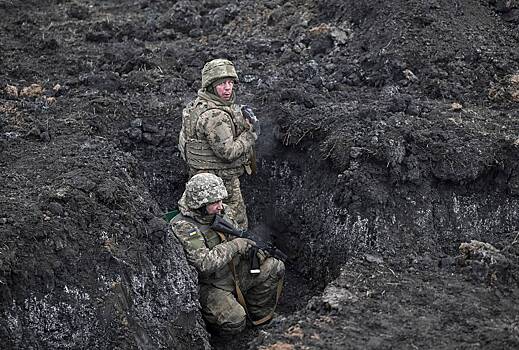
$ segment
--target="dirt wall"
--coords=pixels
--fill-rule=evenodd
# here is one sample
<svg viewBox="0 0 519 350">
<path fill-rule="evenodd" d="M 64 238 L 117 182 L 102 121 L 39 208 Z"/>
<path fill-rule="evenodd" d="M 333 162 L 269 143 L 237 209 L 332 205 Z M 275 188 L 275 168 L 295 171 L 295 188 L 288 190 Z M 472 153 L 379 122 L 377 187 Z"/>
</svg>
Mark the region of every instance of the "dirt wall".
<svg viewBox="0 0 519 350">
<path fill-rule="evenodd" d="M 172 347 L 181 348 L 208 348 L 207 337 L 198 309 L 196 275 L 186 263 L 179 243 L 167 236 L 166 223 L 160 219 L 160 211 L 135 171 L 136 162 L 134 158 L 116 149 L 111 142 L 101 138 L 75 135 L 71 143 L 68 135 L 55 137 L 51 145 L 37 140 L 17 138 L 9 142 L 9 158 L 4 152 L 2 176 L 5 182 L 1 199 L 2 213 L 1 282 L 0 286 L 2 321 L 0 332 L 4 348 L 95 348 L 99 349 L 132 348 L 151 349 Z"/>
</svg>

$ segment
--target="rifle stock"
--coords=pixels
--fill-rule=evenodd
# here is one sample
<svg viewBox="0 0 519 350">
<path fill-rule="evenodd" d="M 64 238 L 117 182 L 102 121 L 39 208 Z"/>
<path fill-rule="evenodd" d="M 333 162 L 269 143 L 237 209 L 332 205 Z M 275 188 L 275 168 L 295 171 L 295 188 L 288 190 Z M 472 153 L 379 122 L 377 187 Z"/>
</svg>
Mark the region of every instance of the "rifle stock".
<svg viewBox="0 0 519 350">
<path fill-rule="evenodd" d="M 211 228 L 217 231 L 237 237 L 244 238 L 248 238 L 248 236 L 244 230 L 240 230 L 232 225 L 229 221 L 225 220 L 222 216 L 218 215 L 215 215 L 215 217 L 211 225 Z"/>
</svg>

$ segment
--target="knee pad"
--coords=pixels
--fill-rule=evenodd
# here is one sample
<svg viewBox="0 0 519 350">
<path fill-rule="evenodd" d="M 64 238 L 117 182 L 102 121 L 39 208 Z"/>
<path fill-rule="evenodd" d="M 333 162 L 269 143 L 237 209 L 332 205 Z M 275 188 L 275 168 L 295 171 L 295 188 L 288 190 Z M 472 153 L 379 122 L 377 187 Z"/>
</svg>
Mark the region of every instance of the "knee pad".
<svg viewBox="0 0 519 350">
<path fill-rule="evenodd" d="M 269 271 L 269 275 L 272 277 L 276 277 L 279 279 L 283 278 L 285 273 L 285 267 L 284 263 L 281 260 L 274 258 L 271 257 L 266 259 L 264 264 Z"/>
</svg>

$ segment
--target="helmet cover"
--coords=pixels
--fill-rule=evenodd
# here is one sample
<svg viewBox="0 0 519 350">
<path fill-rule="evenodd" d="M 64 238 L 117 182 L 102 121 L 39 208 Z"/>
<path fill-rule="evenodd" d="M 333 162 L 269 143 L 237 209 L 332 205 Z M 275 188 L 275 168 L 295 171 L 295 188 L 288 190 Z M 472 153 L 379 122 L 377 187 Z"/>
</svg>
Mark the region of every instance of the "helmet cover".
<svg viewBox="0 0 519 350">
<path fill-rule="evenodd" d="M 197 209 L 209 204 L 214 203 L 227 198 L 228 194 L 222 179 L 219 177 L 211 173 L 201 173 L 193 176 L 186 185 L 184 194 L 186 203 L 187 206 L 192 209 Z"/>
<path fill-rule="evenodd" d="M 214 59 L 214 60 L 207 62 L 204 66 L 202 70 L 202 87 L 206 88 L 211 85 L 215 81 L 224 78 L 231 78 L 236 81 L 239 80 L 233 63 L 226 59 Z"/>
</svg>

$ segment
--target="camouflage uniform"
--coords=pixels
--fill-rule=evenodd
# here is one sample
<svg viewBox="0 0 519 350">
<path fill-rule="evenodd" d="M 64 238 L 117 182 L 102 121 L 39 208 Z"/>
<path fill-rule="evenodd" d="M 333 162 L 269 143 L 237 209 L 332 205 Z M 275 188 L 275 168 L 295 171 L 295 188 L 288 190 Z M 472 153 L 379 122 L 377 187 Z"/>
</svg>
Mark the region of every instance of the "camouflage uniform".
<svg viewBox="0 0 519 350">
<path fill-rule="evenodd" d="M 248 224 L 246 210 L 240 187 L 239 177 L 245 172 L 251 175 L 251 160 L 254 146 L 257 136 L 243 115 L 240 108 L 235 102 L 234 91 L 230 100 L 226 101 L 217 96 L 214 92 L 213 83 L 223 78 L 238 79 L 232 63 L 228 60 L 218 59 L 207 63 L 202 71 L 202 88 L 198 92 L 198 97 L 183 109 L 182 127 L 179 137 L 179 148 L 182 156 L 188 164 L 190 176 L 203 172 L 207 172 L 215 174 L 222 178 L 228 192 L 228 196 L 224 202 L 229 206 L 239 227 L 246 228 Z"/>
<path fill-rule="evenodd" d="M 272 257 L 268 257 L 262 253 L 258 253 L 260 260 L 260 272 L 257 276 L 249 274 L 249 261 L 247 253 L 253 242 L 243 238 L 232 238 L 209 228 L 214 216 L 206 213 L 205 205 L 224 199 L 227 194 L 226 190 L 221 179 L 211 173 L 203 173 L 193 176 L 187 184 L 186 189 L 179 203 L 180 214 L 171 220 L 170 227 L 183 246 L 189 263 L 197 269 L 200 288 L 200 301 L 202 308 L 202 313 L 209 327 L 221 334 L 233 334 L 242 331 L 246 325 L 246 311 L 237 299 L 234 277 L 238 280 L 239 287 L 245 298 L 248 316 L 253 320 L 257 320 L 269 315 L 269 320 L 276 306 L 279 294 L 278 289 L 281 285 L 284 272 L 284 266 L 283 262 Z M 226 218 L 232 222 L 232 218 Z"/>
</svg>

